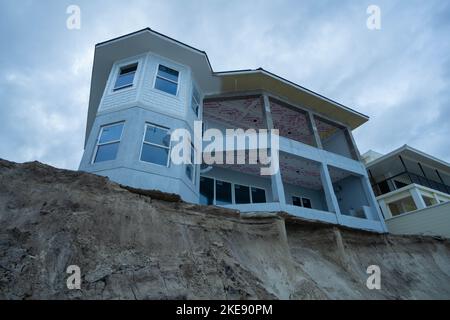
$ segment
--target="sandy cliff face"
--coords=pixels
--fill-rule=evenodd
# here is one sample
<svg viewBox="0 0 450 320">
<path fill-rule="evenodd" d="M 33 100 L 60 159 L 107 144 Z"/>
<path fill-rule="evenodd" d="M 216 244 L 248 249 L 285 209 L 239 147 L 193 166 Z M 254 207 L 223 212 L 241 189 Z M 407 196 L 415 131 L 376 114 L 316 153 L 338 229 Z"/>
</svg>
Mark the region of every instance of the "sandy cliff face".
<svg viewBox="0 0 450 320">
<path fill-rule="evenodd" d="M 38 163 L 17 164 L 0 160 L 0 299 L 71 299 L 75 298 L 98 299 L 257 299 L 268 298 L 295 299 L 450 298 L 450 242 L 426 237 L 406 237 L 374 234 L 303 221 L 279 215 L 264 217 L 241 218 L 237 212 L 218 208 L 193 205 L 177 201 L 177 197 L 151 192 L 129 191 L 105 178 L 85 173 L 57 169 Z M 81 290 L 69 290 L 66 285 L 68 265 L 79 265 L 82 274 Z M 366 268 L 373 263 L 381 267 L 381 290 L 368 290 Z"/>
</svg>

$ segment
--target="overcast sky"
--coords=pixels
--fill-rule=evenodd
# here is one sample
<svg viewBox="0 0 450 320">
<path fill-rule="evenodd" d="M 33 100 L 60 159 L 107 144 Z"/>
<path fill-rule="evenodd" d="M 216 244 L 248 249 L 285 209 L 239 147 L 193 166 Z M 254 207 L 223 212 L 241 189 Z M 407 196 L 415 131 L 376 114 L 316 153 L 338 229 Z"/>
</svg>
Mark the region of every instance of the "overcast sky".
<svg viewBox="0 0 450 320">
<path fill-rule="evenodd" d="M 370 116 L 370 121 L 353 132 L 361 153 L 371 149 L 385 153 L 406 143 L 450 163 L 450 1 L 376 1 L 319 1 L 245 1 L 241 0 L 177 1 L 126 1 L 0 0 L 0 158 L 20 162 L 36 160 L 63 168 L 76 169 L 82 156 L 94 47 L 95 43 L 148 27 L 207 52 L 215 71 L 262 67 L 281 76 Z M 366 26 L 367 15 L 366 10 L 371 3 L 381 8 L 381 30 L 369 30 Z M 77 4 L 81 10 L 81 30 L 66 29 L 67 6 Z"/>
</svg>

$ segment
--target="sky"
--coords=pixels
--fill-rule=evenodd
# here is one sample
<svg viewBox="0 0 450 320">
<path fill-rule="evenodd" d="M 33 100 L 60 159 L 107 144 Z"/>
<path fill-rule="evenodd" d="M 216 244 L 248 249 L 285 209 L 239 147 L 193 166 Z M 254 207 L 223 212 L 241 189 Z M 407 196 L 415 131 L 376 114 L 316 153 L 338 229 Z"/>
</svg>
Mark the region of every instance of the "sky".
<svg viewBox="0 0 450 320">
<path fill-rule="evenodd" d="M 95 44 L 122 35 L 147 27 L 207 52 L 214 71 L 256 68 L 261 67 L 369 116 L 370 120 L 353 132 L 361 154 L 370 149 L 385 153 L 406 144 L 450 162 L 450 1 L 378 0 L 245 1 L 241 0 L 178 1 L 130 0 L 126 1 L 104 0 L 89 1 L 73 0 L 0 0 L 0 158 L 16 162 L 39 161 L 61 168 L 77 169 L 83 152 L 90 82 Z M 366 26 L 368 5 L 376 5 L 380 8 L 381 30 L 371 30 Z M 80 30 L 67 29 L 66 22 L 70 15 L 66 12 L 68 5 L 78 5 L 81 11 Z"/>
</svg>

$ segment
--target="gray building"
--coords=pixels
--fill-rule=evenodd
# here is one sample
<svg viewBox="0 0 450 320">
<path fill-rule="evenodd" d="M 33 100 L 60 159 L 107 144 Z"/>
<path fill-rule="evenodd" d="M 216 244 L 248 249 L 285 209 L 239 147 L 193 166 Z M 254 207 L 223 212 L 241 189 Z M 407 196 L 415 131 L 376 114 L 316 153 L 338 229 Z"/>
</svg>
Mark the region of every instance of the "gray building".
<svg viewBox="0 0 450 320">
<path fill-rule="evenodd" d="M 128 35 L 98 44 L 95 51 L 86 133 L 85 150 L 79 169 L 106 176 L 114 181 L 137 188 L 152 189 L 179 194 L 185 201 L 226 207 L 246 212 L 286 212 L 297 217 L 385 233 L 386 228 L 370 184 L 367 173 L 352 135 L 353 130 L 368 121 L 368 117 L 336 102 L 262 69 L 219 72 L 213 71 L 206 53 L 149 29 L 144 29 Z M 260 175 L 262 163 L 218 164 L 175 164 L 170 156 L 173 145 L 172 132 L 181 128 L 193 134 L 202 120 L 201 132 L 218 131 L 229 137 L 228 129 L 256 130 L 279 129 L 279 155 L 275 161 L 279 170 L 270 175 Z M 192 156 L 221 153 L 226 157 L 230 152 L 243 151 L 247 160 L 250 153 L 251 134 L 236 133 L 235 138 L 246 137 L 244 145 L 226 145 L 212 152 L 205 140 L 199 147 L 192 141 Z M 269 145 L 266 149 L 271 156 L 275 151 Z"/>
</svg>

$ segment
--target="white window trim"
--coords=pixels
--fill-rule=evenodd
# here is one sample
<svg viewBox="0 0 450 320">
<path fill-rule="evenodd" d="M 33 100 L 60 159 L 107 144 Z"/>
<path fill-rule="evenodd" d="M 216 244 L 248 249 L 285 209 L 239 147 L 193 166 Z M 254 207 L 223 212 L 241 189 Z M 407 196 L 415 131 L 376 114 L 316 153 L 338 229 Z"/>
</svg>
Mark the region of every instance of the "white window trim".
<svg viewBox="0 0 450 320">
<path fill-rule="evenodd" d="M 180 87 L 180 80 L 181 74 L 180 70 L 174 67 L 165 65 L 166 64 L 158 63 L 156 67 L 156 70 L 155 75 L 153 80 L 153 84 L 152 88 L 158 92 L 166 95 L 173 98 L 178 98 Z M 172 94 L 162 90 L 156 88 L 156 80 L 158 77 L 165 80 L 176 84 L 177 86 L 177 90 L 175 95 Z M 161 66 L 171 69 L 178 72 L 178 77 L 176 82 L 170 79 L 158 75 L 160 65 Z"/>
<path fill-rule="evenodd" d="M 136 87 L 138 75 L 140 68 L 141 63 L 139 59 L 134 61 L 130 61 L 121 63 L 116 66 L 115 73 L 113 80 L 111 85 L 110 94 L 114 94 L 120 92 L 124 92 L 128 90 L 130 90 Z M 128 85 L 116 88 L 115 89 L 115 85 L 120 74 L 121 69 L 128 66 L 134 65 L 135 64 L 137 65 L 132 85 Z"/>
<path fill-rule="evenodd" d="M 100 130 L 99 133 L 95 142 L 95 146 L 92 158 L 91 160 L 91 164 L 96 164 L 100 162 L 95 162 L 95 158 L 96 158 L 99 147 L 102 146 L 115 143 L 120 143 L 122 139 L 124 128 L 125 121 L 120 121 L 109 124 L 100 126 Z M 104 129 L 110 127 L 114 126 L 119 124 L 123 124 L 122 130 L 120 136 L 118 140 L 109 141 L 104 143 L 99 143 L 102 134 Z M 114 161 L 112 160 L 106 160 L 109 161 Z M 103 161 L 101 162 L 105 162 L 107 161 Z"/>
<path fill-rule="evenodd" d="M 172 141 L 170 140 L 168 148 L 167 146 L 157 144 L 150 142 L 145 141 L 146 132 L 148 127 L 155 127 L 161 129 L 166 130 L 168 135 L 170 136 L 170 130 L 169 128 L 158 125 L 152 123 L 146 122 L 144 127 L 144 131 L 143 135 L 142 140 L 139 157 L 139 161 L 144 163 L 146 164 L 155 165 L 168 168 L 170 164 L 170 152 L 172 144 Z M 142 160 L 141 158 L 144 144 L 151 145 L 168 150 L 168 154 L 167 161 L 165 166 L 163 165 L 147 161 Z"/>
</svg>

